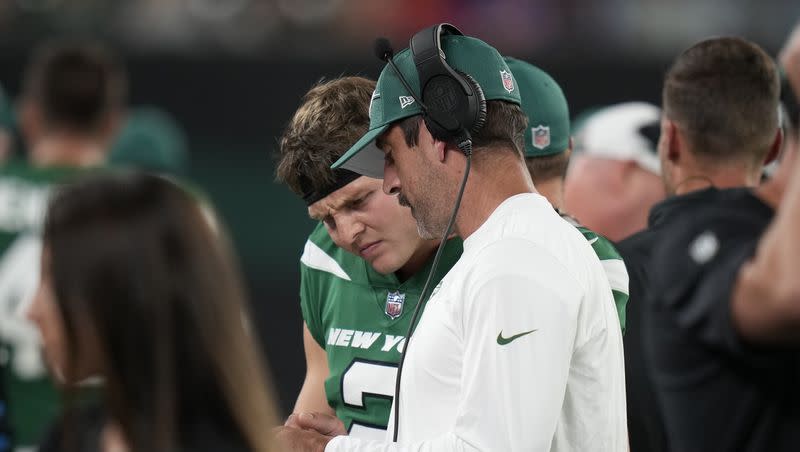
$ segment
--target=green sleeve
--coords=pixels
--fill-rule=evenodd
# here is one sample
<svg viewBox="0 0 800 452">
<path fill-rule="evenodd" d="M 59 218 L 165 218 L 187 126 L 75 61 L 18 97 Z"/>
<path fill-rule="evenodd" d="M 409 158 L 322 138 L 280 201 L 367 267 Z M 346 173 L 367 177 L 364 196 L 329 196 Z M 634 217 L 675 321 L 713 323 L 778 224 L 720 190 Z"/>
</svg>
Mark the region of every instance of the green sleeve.
<svg viewBox="0 0 800 452">
<path fill-rule="evenodd" d="M 628 294 L 617 290 L 612 290 L 612 292 L 617 310 L 621 328 L 623 334 L 625 333 L 626 325 L 626 307 L 628 302 L 629 296 Z"/>
<path fill-rule="evenodd" d="M 300 266 L 301 279 L 300 290 L 300 301 L 302 314 L 304 321 L 312 336 L 323 349 L 325 348 L 325 335 L 322 324 L 321 315 L 321 298 L 319 288 L 315 286 L 314 270 L 301 263 Z"/>
</svg>

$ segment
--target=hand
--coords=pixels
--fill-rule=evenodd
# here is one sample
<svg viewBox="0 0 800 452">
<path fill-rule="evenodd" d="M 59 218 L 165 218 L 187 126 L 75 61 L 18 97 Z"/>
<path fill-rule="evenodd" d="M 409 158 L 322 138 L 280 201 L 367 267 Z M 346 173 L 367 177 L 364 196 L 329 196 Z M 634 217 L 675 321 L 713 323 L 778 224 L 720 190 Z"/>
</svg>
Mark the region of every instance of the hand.
<svg viewBox="0 0 800 452">
<path fill-rule="evenodd" d="M 324 452 L 326 445 L 333 437 L 324 435 L 312 430 L 301 430 L 296 428 L 283 426 L 285 427 L 274 427 L 273 434 L 278 451 L 283 452 Z"/>
<path fill-rule="evenodd" d="M 299 413 L 294 413 L 285 421 L 285 426 L 303 430 L 312 430 L 326 436 L 334 436 L 347 435 L 347 432 L 341 420 L 334 416 L 328 414 L 315 412 L 303 412 Z"/>
</svg>

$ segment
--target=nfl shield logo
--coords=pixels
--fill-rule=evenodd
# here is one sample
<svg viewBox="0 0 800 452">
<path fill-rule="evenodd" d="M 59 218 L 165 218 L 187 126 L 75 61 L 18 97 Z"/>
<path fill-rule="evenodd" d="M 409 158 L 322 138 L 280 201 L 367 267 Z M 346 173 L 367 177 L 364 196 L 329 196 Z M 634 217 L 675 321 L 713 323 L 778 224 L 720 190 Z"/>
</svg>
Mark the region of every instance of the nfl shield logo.
<svg viewBox="0 0 800 452">
<path fill-rule="evenodd" d="M 393 292 L 389 292 L 387 296 L 385 308 L 385 314 L 393 320 L 397 318 L 402 314 L 406 294 L 402 294 L 398 291 Z"/>
<path fill-rule="evenodd" d="M 514 84 L 512 76 L 513 75 L 509 72 L 501 69 L 500 73 L 503 85 L 506 90 L 510 93 L 514 91 Z"/>
<path fill-rule="evenodd" d="M 540 125 L 532 128 L 533 146 L 539 149 L 543 149 L 550 145 L 550 131 L 548 126 Z"/>
</svg>

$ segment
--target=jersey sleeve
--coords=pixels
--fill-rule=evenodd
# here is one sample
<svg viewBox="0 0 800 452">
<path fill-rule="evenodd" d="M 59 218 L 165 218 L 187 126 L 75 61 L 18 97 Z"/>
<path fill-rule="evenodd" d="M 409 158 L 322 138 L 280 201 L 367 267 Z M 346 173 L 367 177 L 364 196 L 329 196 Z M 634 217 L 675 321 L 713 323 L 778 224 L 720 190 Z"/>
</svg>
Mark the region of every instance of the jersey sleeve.
<svg viewBox="0 0 800 452">
<path fill-rule="evenodd" d="M 591 231 L 587 231 L 594 237 L 590 237 L 585 231 L 582 231 L 592 246 L 602 265 L 612 291 L 613 296 L 621 328 L 624 334 L 626 323 L 626 312 L 629 295 L 629 277 L 626 265 L 621 256 L 612 243 L 606 238 Z"/>
<path fill-rule="evenodd" d="M 652 299 L 658 309 L 665 311 L 682 330 L 687 332 L 704 345 L 725 351 L 730 355 L 755 365 L 761 365 L 768 361 L 768 355 L 744 342 L 733 324 L 731 304 L 731 297 L 740 267 L 753 256 L 764 225 L 755 220 L 744 218 L 732 219 L 730 215 L 712 214 L 675 224 L 673 235 L 664 238 L 654 249 L 652 265 L 661 270 L 652 273 Z"/>
<path fill-rule="evenodd" d="M 301 258 L 300 269 L 300 302 L 303 319 L 311 334 L 320 347 L 325 348 L 325 334 L 322 322 L 322 308 L 323 290 L 320 286 L 319 271 L 309 267 Z"/>
<path fill-rule="evenodd" d="M 530 249 L 516 244 L 481 257 L 487 265 L 476 266 L 463 300 L 462 323 L 465 359 L 461 379 L 462 393 L 458 406 L 455 427 L 439 437 L 416 442 L 395 443 L 368 441 L 338 436 L 325 447 L 327 452 L 395 451 L 400 452 L 499 451 L 550 451 L 564 401 L 572 351 L 575 344 L 580 295 L 575 283 L 561 286 L 567 277 L 552 278 L 559 271 L 548 271 L 538 275 L 529 268 L 559 267 L 555 259 L 534 259 Z"/>
</svg>

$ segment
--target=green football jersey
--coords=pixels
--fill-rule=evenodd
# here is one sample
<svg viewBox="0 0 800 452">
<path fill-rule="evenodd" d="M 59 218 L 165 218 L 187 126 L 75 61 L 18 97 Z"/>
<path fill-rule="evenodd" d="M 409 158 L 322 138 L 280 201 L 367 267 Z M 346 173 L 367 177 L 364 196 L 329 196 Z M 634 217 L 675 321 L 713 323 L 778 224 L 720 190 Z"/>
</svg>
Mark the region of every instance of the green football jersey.
<svg viewBox="0 0 800 452">
<path fill-rule="evenodd" d="M 47 370 L 41 353 L 38 332 L 33 324 L 26 320 L 23 306 L 33 295 L 38 284 L 41 246 L 40 232 L 52 187 L 90 170 L 61 167 L 54 167 L 43 169 L 34 168 L 22 162 L 10 162 L 0 168 L 0 369 L 3 373 L 2 381 L 6 384 L 10 422 L 16 447 L 29 447 L 37 444 L 44 431 L 51 423 L 58 411 L 60 397 L 47 376 Z"/>
<path fill-rule="evenodd" d="M 590 243 L 602 264 L 609 281 L 618 314 L 622 331 L 624 334 L 626 325 L 626 308 L 629 297 L 629 292 L 628 285 L 629 277 L 623 259 L 614 246 L 608 239 L 583 226 L 578 226 L 578 229 Z"/>
<path fill-rule="evenodd" d="M 352 435 L 364 438 L 384 439 L 393 398 L 396 372 L 410 321 L 432 264 L 432 257 L 424 268 L 402 283 L 394 274 L 386 275 L 379 274 L 364 260 L 343 250 L 334 244 L 323 225 L 319 224 L 309 237 L 301 259 L 301 308 L 306 325 L 317 343 L 326 351 L 330 374 L 324 385 L 328 402 Z M 462 251 L 461 239 L 451 239 L 446 244 L 432 283 L 434 287 L 458 260 Z"/>
<path fill-rule="evenodd" d="M 567 214 L 556 209 L 560 216 L 578 229 L 590 244 L 601 262 L 610 284 L 618 315 L 622 332 L 625 333 L 626 321 L 626 308 L 629 297 L 629 276 L 623 260 L 611 241 L 580 224 L 578 220 Z"/>
</svg>

